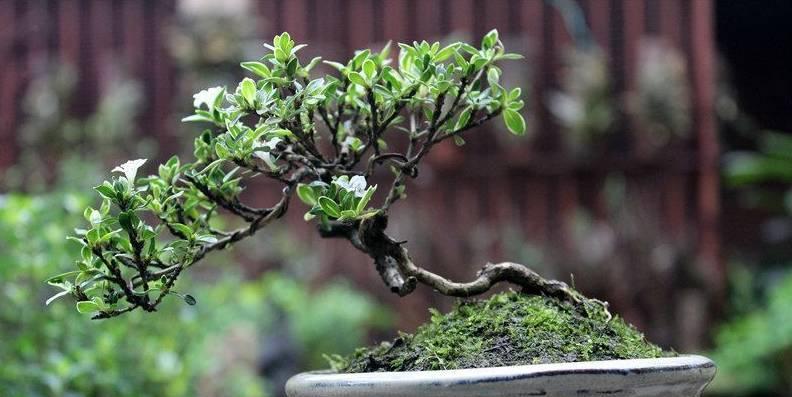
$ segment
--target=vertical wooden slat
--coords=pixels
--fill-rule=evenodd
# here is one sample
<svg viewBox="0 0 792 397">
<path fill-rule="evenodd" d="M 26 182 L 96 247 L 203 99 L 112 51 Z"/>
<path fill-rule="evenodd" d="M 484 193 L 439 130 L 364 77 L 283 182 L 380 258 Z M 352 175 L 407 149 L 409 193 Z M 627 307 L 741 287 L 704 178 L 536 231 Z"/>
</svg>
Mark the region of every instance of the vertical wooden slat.
<svg viewBox="0 0 792 397">
<path fill-rule="evenodd" d="M 625 91 L 629 92 L 635 90 L 637 79 L 637 69 L 639 58 L 639 51 L 644 29 L 644 0 L 632 0 L 623 2 L 624 12 L 624 56 L 623 60 L 624 64 Z M 631 127 L 636 127 L 632 124 Z"/>
<path fill-rule="evenodd" d="M 49 18 L 46 0 L 33 0 L 29 2 L 27 14 L 27 23 L 31 28 L 30 34 L 28 40 L 28 69 L 32 71 L 40 65 L 47 62 L 47 41 L 50 27 L 48 23 Z"/>
<path fill-rule="evenodd" d="M 671 238 L 678 242 L 685 242 L 688 237 L 688 199 L 688 178 L 684 173 L 671 171 L 666 177 L 662 186 L 664 201 L 663 209 L 664 223 Z M 681 6 L 681 0 L 664 0 L 657 2 L 656 8 L 658 15 L 658 36 L 673 48 L 682 49 Z"/>
<path fill-rule="evenodd" d="M 662 37 L 672 45 L 678 48 L 681 46 L 681 0 L 664 0 L 659 2 L 658 8 L 659 16 L 659 26 Z"/>
<path fill-rule="evenodd" d="M 416 17 L 417 24 L 415 32 L 415 40 L 426 40 L 431 42 L 440 38 L 441 30 L 440 18 L 441 12 L 441 1 L 417 1 L 415 5 Z"/>
<path fill-rule="evenodd" d="M 123 26 L 122 34 L 123 54 L 126 65 L 134 77 L 141 78 L 142 66 L 144 58 L 144 33 L 143 29 L 144 23 L 143 3 L 138 1 L 125 1 L 121 11 L 123 18 L 122 22 Z"/>
<path fill-rule="evenodd" d="M 111 3 L 101 0 L 93 0 L 91 3 L 90 13 L 91 51 L 93 55 L 85 73 L 95 75 L 97 84 L 95 96 L 101 96 L 105 91 L 106 87 L 102 87 L 103 83 L 107 83 L 108 77 L 113 78 L 119 76 L 104 76 L 104 74 L 113 70 L 102 66 L 113 60 L 110 54 L 110 49 L 112 45 L 112 30 L 109 17 L 112 12 L 111 7 Z"/>
<path fill-rule="evenodd" d="M 79 3 L 75 0 L 61 0 L 59 3 L 59 51 L 60 61 L 76 68 L 79 56 L 79 12 L 80 8 Z"/>
<path fill-rule="evenodd" d="M 278 8 L 277 10 L 279 0 L 260 0 L 255 2 L 256 8 L 255 12 L 258 14 L 258 24 L 257 28 L 258 36 L 264 40 L 268 41 L 277 33 L 276 28 L 278 17 Z M 316 14 L 316 1 L 311 1 L 307 12 Z"/>
<path fill-rule="evenodd" d="M 451 32 L 468 34 L 472 29 L 474 16 L 473 11 L 473 0 L 453 0 L 447 11 L 450 15 L 449 24 L 449 28 Z"/>
<path fill-rule="evenodd" d="M 283 2 L 283 13 L 281 17 L 283 20 L 284 26 L 283 30 L 289 32 L 292 38 L 297 42 L 305 42 L 307 38 L 307 15 L 306 0 L 289 0 Z"/>
<path fill-rule="evenodd" d="M 697 161 L 699 170 L 698 201 L 699 222 L 698 259 L 710 278 L 711 284 L 718 292 L 722 292 L 724 287 L 725 273 L 721 265 L 718 238 L 719 189 L 719 174 L 718 159 L 719 151 L 714 111 L 715 87 L 715 56 L 713 22 L 713 3 L 709 0 L 701 0 L 689 3 L 692 23 L 690 41 L 693 84 L 693 99 L 694 123 L 699 148 Z"/>
<path fill-rule="evenodd" d="M 17 70 L 18 66 L 13 54 L 16 31 L 16 20 L 15 9 L 11 0 L 2 0 L 0 4 L 0 22 L 3 29 L 0 29 L 1 38 L 0 43 L 0 85 L 0 93 L 0 169 L 5 169 L 14 163 L 15 142 L 13 132 L 16 121 L 17 106 L 16 93 L 18 86 Z"/>
<path fill-rule="evenodd" d="M 167 122 L 171 107 L 172 99 L 170 93 L 174 91 L 171 80 L 169 59 L 167 45 L 166 29 L 171 19 L 170 16 L 173 11 L 174 4 L 173 0 L 161 0 L 156 3 L 153 16 L 154 23 L 152 27 L 154 29 L 153 36 L 153 90 L 154 99 L 152 108 L 153 112 L 153 123 L 156 132 L 166 147 L 175 147 L 178 142 L 177 129 L 169 128 Z"/>
<path fill-rule="evenodd" d="M 383 8 L 385 17 L 383 22 L 384 26 L 384 35 L 386 40 L 392 40 L 394 44 L 400 42 L 404 42 L 408 41 L 409 36 L 407 24 L 403 21 L 407 20 L 407 0 L 392 0 L 380 3 Z"/>
<path fill-rule="evenodd" d="M 369 47 L 372 43 L 375 35 L 374 30 L 374 24 L 371 23 L 374 12 L 371 0 L 349 0 L 348 8 L 349 8 L 347 23 L 346 23 L 349 39 L 348 38 L 350 48 L 360 49 Z"/>
<path fill-rule="evenodd" d="M 489 0 L 484 8 L 484 15 L 478 17 L 483 17 L 484 20 L 483 31 L 486 32 L 492 29 L 497 29 L 502 36 L 508 34 L 509 28 L 510 14 L 516 11 L 511 8 L 513 5 L 511 1 L 507 0 Z M 475 40 L 480 39 L 477 36 Z"/>
<path fill-rule="evenodd" d="M 317 42 L 326 53 L 322 55 L 327 59 L 340 59 L 348 57 L 352 55 L 352 49 L 346 45 L 347 36 L 344 29 L 338 25 L 337 21 L 345 20 L 344 16 L 346 11 L 343 8 L 344 3 L 337 0 L 321 0 L 316 3 L 317 14 L 318 16 L 316 29 L 318 35 L 316 38 Z"/>
<path fill-rule="evenodd" d="M 591 32 L 597 45 L 607 54 L 610 52 L 610 10 L 608 0 L 585 0 L 584 7 L 587 13 L 589 26 Z"/>
</svg>

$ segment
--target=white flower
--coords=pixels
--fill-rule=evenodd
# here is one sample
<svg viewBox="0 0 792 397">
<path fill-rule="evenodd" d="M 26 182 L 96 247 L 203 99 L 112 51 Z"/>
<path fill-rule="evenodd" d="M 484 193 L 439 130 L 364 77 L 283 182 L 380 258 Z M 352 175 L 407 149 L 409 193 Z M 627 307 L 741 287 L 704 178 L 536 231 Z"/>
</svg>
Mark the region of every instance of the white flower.
<svg viewBox="0 0 792 397">
<path fill-rule="evenodd" d="M 214 107 L 214 104 L 217 97 L 222 94 L 225 89 L 226 88 L 218 86 L 219 87 L 214 87 L 205 89 L 193 95 L 194 101 L 194 108 L 200 108 L 204 104 L 206 105 L 207 109 L 211 111 Z"/>
<path fill-rule="evenodd" d="M 145 159 L 137 159 L 128 161 L 121 165 L 114 168 L 111 172 L 119 172 L 123 173 L 126 178 L 130 183 L 134 183 L 136 177 L 137 171 L 147 160 Z"/>
<path fill-rule="evenodd" d="M 262 143 L 260 145 L 266 147 L 270 150 L 266 151 L 258 151 L 254 152 L 255 156 L 263 160 L 271 169 L 275 170 L 278 167 L 275 163 L 275 157 L 271 153 L 276 147 L 278 143 L 279 143 L 283 140 L 279 137 L 275 137 L 270 140 Z"/>
<path fill-rule="evenodd" d="M 335 184 L 347 191 L 354 193 L 356 197 L 363 197 L 367 189 L 367 183 L 364 177 L 359 175 L 355 175 L 350 180 L 344 177 L 338 178 L 334 181 Z"/>
</svg>

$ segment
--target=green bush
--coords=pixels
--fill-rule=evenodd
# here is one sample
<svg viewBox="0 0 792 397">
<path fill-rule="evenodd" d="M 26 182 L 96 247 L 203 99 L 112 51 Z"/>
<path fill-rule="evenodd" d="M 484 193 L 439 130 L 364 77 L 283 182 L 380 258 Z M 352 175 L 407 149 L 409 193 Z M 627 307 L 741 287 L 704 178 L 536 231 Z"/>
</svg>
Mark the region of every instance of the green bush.
<svg viewBox="0 0 792 397">
<path fill-rule="evenodd" d="M 719 373 L 712 386 L 712 393 L 728 395 L 755 395 L 752 393 L 780 393 L 777 395 L 789 395 L 792 391 L 792 311 L 789 306 L 792 301 L 792 274 L 788 274 L 770 288 L 765 302 L 748 310 L 742 315 L 736 317 L 718 329 L 715 340 L 717 348 L 710 354 L 719 366 Z"/>
<path fill-rule="evenodd" d="M 56 290 L 42 282 L 48 275 L 67 269 L 79 252 L 79 246 L 62 238 L 67 229 L 82 218 L 82 208 L 90 204 L 85 197 L 69 193 L 54 193 L 40 196 L 0 195 L 0 307 L 0 389 L 2 396 L 186 396 L 207 395 L 266 396 L 265 381 L 256 375 L 260 338 L 269 333 L 280 315 L 294 332 L 294 342 L 302 353 L 296 359 L 300 368 L 314 368 L 321 365 L 321 352 L 350 352 L 365 339 L 366 327 L 388 325 L 387 313 L 365 296 L 337 281 L 311 294 L 302 283 L 275 273 L 253 282 L 226 275 L 210 283 L 187 280 L 182 286 L 200 301 L 195 307 L 173 300 L 161 305 L 157 314 L 133 313 L 116 321 L 88 321 L 86 315 L 75 312 L 73 304 L 54 304 L 45 309 L 45 300 Z M 297 311 L 301 307 L 310 307 L 311 311 Z"/>
</svg>

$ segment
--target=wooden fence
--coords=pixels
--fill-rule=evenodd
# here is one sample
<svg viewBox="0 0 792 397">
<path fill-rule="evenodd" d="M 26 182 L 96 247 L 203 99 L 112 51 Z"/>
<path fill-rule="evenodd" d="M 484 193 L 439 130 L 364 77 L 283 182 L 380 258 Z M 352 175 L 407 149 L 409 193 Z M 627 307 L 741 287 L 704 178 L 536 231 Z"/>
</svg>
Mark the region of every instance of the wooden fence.
<svg viewBox="0 0 792 397">
<path fill-rule="evenodd" d="M 420 181 L 407 191 L 414 197 L 399 208 L 395 229 L 410 239 L 418 259 L 455 277 L 466 278 L 487 258 L 495 260 L 517 255 L 530 259 L 532 250 L 510 247 L 506 238 L 529 242 L 559 267 L 544 270 L 567 279 L 565 272 L 577 273 L 576 285 L 613 301 L 615 307 L 664 343 L 695 347 L 703 340 L 707 311 L 718 306 L 724 278 L 718 243 L 718 149 L 713 112 L 714 76 L 713 2 L 709 0 L 577 0 L 596 43 L 607 53 L 615 98 L 635 90 L 639 46 L 643 37 L 660 37 L 685 55 L 693 104 L 693 125 L 688 138 L 649 157 L 638 155 L 632 128 L 637 128 L 624 114 L 616 137 L 588 161 L 575 160 L 564 151 L 563 133 L 546 106 L 546 93 L 560 86 L 562 54 L 575 41 L 553 1 L 527 0 L 263 0 L 254 3 L 262 38 L 287 30 L 298 41 L 311 43 L 308 50 L 338 59 L 350 55 L 353 48 L 380 45 L 388 40 L 441 39 L 454 32 L 476 39 L 495 26 L 509 44 L 528 54 L 524 76 L 528 88 L 533 136 L 527 140 L 473 138 L 463 147 L 441 147 Z M 91 113 L 110 63 L 121 63 L 143 84 L 148 103 L 140 122 L 142 130 L 171 147 L 175 141 L 172 112 L 178 76 L 166 46 L 167 27 L 173 22 L 177 7 L 173 0 L 0 0 L 0 169 L 13 163 L 20 115 L 19 98 L 32 74 L 44 61 L 56 59 L 73 65 L 81 76 L 74 114 Z M 623 176 L 626 199 L 637 207 L 636 234 L 652 228 L 658 237 L 648 243 L 686 247 L 689 256 L 682 266 L 674 263 L 667 268 L 651 268 L 649 257 L 661 253 L 625 247 L 630 252 L 611 268 L 600 263 L 586 269 L 586 251 L 567 255 L 581 248 L 574 229 L 582 207 L 598 225 L 610 226 L 617 246 L 632 236 L 623 236 L 607 200 L 606 181 L 615 174 Z M 364 257 L 336 247 L 337 242 L 318 242 L 330 258 L 332 273 L 343 272 L 363 285 L 379 283 Z M 407 299 L 407 306 L 441 303 L 427 291 Z M 423 310 L 402 311 L 406 328 L 424 318 Z M 296 216 L 294 229 L 308 230 Z M 501 136 L 500 131 L 481 132 Z"/>
</svg>

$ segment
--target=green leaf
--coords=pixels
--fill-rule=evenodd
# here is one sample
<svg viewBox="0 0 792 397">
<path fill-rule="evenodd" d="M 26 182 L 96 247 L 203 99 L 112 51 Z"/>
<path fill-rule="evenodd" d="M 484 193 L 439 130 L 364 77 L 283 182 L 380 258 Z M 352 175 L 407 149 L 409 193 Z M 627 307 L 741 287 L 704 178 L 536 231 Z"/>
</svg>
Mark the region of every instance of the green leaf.
<svg viewBox="0 0 792 397">
<path fill-rule="evenodd" d="M 106 182 L 101 185 L 94 188 L 97 192 L 99 192 L 101 196 L 112 201 L 116 201 L 116 195 L 115 191 L 112 186 L 109 182 Z"/>
<path fill-rule="evenodd" d="M 513 110 L 509 109 L 504 109 L 503 114 L 504 120 L 506 125 L 508 129 L 512 134 L 520 136 L 525 134 L 526 128 L 525 120 L 521 114 Z"/>
<path fill-rule="evenodd" d="M 376 66 L 375 64 L 372 60 L 368 59 L 363 63 L 362 67 L 363 73 L 364 71 L 365 76 L 368 81 L 373 81 L 374 77 L 376 74 Z"/>
<path fill-rule="evenodd" d="M 193 230 L 188 226 L 184 224 L 180 223 L 174 223 L 170 226 L 176 231 L 187 238 L 191 238 L 193 234 Z"/>
<path fill-rule="evenodd" d="M 488 83 L 492 86 L 494 86 L 499 83 L 500 74 L 498 69 L 494 67 L 490 67 L 487 73 L 487 79 Z"/>
<path fill-rule="evenodd" d="M 256 85 L 254 81 L 249 78 L 244 78 L 240 84 L 240 93 L 245 100 L 249 106 L 253 107 L 255 105 L 256 89 Z"/>
<path fill-rule="evenodd" d="M 454 130 L 458 130 L 466 126 L 467 126 L 468 123 L 470 119 L 472 111 L 470 107 L 466 107 L 459 116 L 455 125 Z"/>
<path fill-rule="evenodd" d="M 464 139 L 460 136 L 458 135 L 454 135 L 453 137 L 454 141 L 457 146 L 462 146 L 466 143 Z"/>
<path fill-rule="evenodd" d="M 326 60 L 322 62 L 338 70 L 339 71 L 343 72 L 346 67 L 346 66 L 340 63 L 332 61 L 328 61 Z"/>
<path fill-rule="evenodd" d="M 363 61 L 365 59 L 371 54 L 370 49 L 364 49 L 366 50 L 359 51 L 353 58 L 351 62 L 354 65 L 360 65 Z"/>
<path fill-rule="evenodd" d="M 492 29 L 491 31 L 486 34 L 482 40 L 482 48 L 487 49 L 494 47 L 498 40 L 498 33 L 497 29 Z"/>
<path fill-rule="evenodd" d="M 50 285 L 59 287 L 63 288 L 63 287 L 67 282 L 65 279 L 68 277 L 75 276 L 82 271 L 76 270 L 64 273 L 48 278 L 45 282 Z"/>
<path fill-rule="evenodd" d="M 402 87 L 402 84 L 396 76 L 398 73 L 387 66 L 383 71 L 383 79 L 390 83 L 393 88 L 400 91 Z"/>
<path fill-rule="evenodd" d="M 514 53 L 507 53 L 498 57 L 499 59 L 508 60 L 519 60 L 524 58 L 524 56 Z"/>
<path fill-rule="evenodd" d="M 348 75 L 349 80 L 353 83 L 364 87 L 368 87 L 366 80 L 360 73 L 356 72 L 349 72 Z"/>
<path fill-rule="evenodd" d="M 118 216 L 118 221 L 124 230 L 128 231 L 128 232 L 133 230 L 132 219 L 132 214 L 129 212 L 121 212 Z"/>
<path fill-rule="evenodd" d="M 268 67 L 264 63 L 258 62 L 242 62 L 241 67 L 252 72 L 261 77 L 267 78 L 271 76 L 271 73 Z"/>
<path fill-rule="evenodd" d="M 365 209 L 368 203 L 371 199 L 376 189 L 376 186 L 370 186 L 361 198 L 356 207 L 356 211 L 358 215 L 359 214 L 362 213 Z"/>
<path fill-rule="evenodd" d="M 459 45 L 455 43 L 447 46 L 442 49 L 435 54 L 433 58 L 437 62 L 441 62 L 447 59 L 455 53 L 458 46 Z"/>
<path fill-rule="evenodd" d="M 510 101 L 515 101 L 519 99 L 521 95 L 521 89 L 520 87 L 516 87 L 509 92 L 508 97 Z"/>
<path fill-rule="evenodd" d="M 55 300 L 56 300 L 71 293 L 71 291 L 69 290 L 64 290 L 52 296 L 46 300 L 45 305 L 47 305 L 47 306 Z"/>
<path fill-rule="evenodd" d="M 95 312 L 100 310 L 100 306 L 96 303 L 92 301 L 79 301 L 81 302 L 77 302 L 76 307 L 78 312 L 83 313 L 90 313 Z"/>
<path fill-rule="evenodd" d="M 297 194 L 301 201 L 310 206 L 314 206 L 317 202 L 317 198 L 313 190 L 310 186 L 300 183 L 297 188 Z"/>
<path fill-rule="evenodd" d="M 196 114 L 182 118 L 180 122 L 207 122 L 214 123 L 213 119 L 204 115 Z"/>
<path fill-rule="evenodd" d="M 215 151 L 217 155 L 220 159 L 231 159 L 232 155 L 230 151 L 226 146 L 224 143 L 218 141 L 215 145 Z"/>
<path fill-rule="evenodd" d="M 183 296 L 184 302 L 191 306 L 194 306 L 197 302 L 195 298 L 191 295 L 187 294 Z"/>
<path fill-rule="evenodd" d="M 357 213 L 353 210 L 342 210 L 340 214 L 339 219 L 352 219 L 356 217 L 357 215 Z"/>
<path fill-rule="evenodd" d="M 341 210 L 339 204 L 332 199 L 326 196 L 322 196 L 318 198 L 318 203 L 326 215 L 333 218 L 339 218 Z"/>
<path fill-rule="evenodd" d="M 218 239 L 212 235 L 210 234 L 205 234 L 197 237 L 195 241 L 206 244 L 213 244 L 217 243 Z"/>
</svg>

